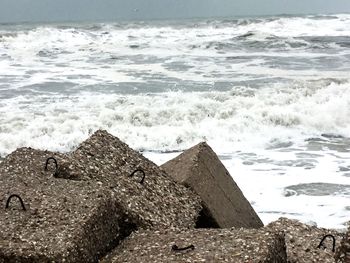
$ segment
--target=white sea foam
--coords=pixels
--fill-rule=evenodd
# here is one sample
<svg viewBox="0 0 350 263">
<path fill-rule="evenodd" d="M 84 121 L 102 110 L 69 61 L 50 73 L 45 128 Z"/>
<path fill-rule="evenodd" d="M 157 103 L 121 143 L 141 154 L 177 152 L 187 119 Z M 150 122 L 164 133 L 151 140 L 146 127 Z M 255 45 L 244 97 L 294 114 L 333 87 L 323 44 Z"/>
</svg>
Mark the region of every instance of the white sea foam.
<svg viewBox="0 0 350 263">
<path fill-rule="evenodd" d="M 170 72 L 164 68 L 163 63 L 147 68 L 150 64 L 149 58 L 155 57 L 164 59 L 169 58 L 194 66 L 195 70 L 176 75 L 175 78 L 196 79 L 196 71 L 207 75 L 211 73 L 210 67 L 215 67 L 218 72 L 245 74 L 241 69 L 248 65 L 238 64 L 238 68 L 230 69 L 218 58 L 235 57 L 247 57 L 253 66 L 261 64 L 255 57 L 300 57 L 304 58 L 337 57 L 339 53 L 329 52 L 323 52 L 327 45 L 336 45 L 337 42 L 320 44 L 314 41 L 309 41 L 302 37 L 347 37 L 350 33 L 350 15 L 339 15 L 332 19 L 316 19 L 312 17 L 289 17 L 270 19 L 252 19 L 242 24 L 236 21 L 229 23 L 212 22 L 208 24 L 195 22 L 187 24 L 183 27 L 170 26 L 148 25 L 144 27 L 124 27 L 107 24 L 101 24 L 98 30 L 92 31 L 87 27 L 67 27 L 63 28 L 51 26 L 36 27 L 30 30 L 18 30 L 17 34 L 2 33 L 0 44 L 0 52 L 11 59 L 1 61 L 4 74 L 16 75 L 20 77 L 24 69 L 31 70 L 34 66 L 37 71 L 49 72 L 50 76 L 41 76 L 47 79 L 63 78 L 75 74 L 94 76 L 98 79 L 105 79 L 115 82 L 132 81 L 126 78 L 125 71 L 135 71 L 141 73 L 148 70 L 158 73 Z M 344 55 L 349 53 L 348 48 L 339 48 L 338 52 Z M 132 58 L 139 55 L 144 59 L 136 64 Z M 65 67 L 76 69 L 73 71 L 64 71 Z M 262 46 L 256 46 L 256 41 L 260 41 Z M 112 71 L 116 74 L 111 78 L 112 74 L 107 71 Z M 272 68 L 265 66 L 265 71 Z M 243 40 L 236 37 L 245 36 Z M 100 67 L 107 64 L 109 68 Z M 311 52 L 309 48 L 317 49 Z M 17 69 L 14 65 L 20 65 Z M 266 41 L 266 46 L 262 45 Z M 111 59 L 115 59 L 112 64 Z M 265 62 L 263 58 L 260 62 Z"/>
<path fill-rule="evenodd" d="M 309 147 L 310 142 L 304 140 L 329 132 L 349 136 L 349 89 L 347 84 L 332 84 L 313 90 L 303 87 L 268 88 L 250 93 L 245 90 L 235 89 L 229 92 L 209 92 L 193 93 L 173 92 L 161 94 L 129 95 L 82 94 L 78 97 L 56 95 L 51 97 L 41 96 L 36 98 L 22 97 L 2 101 L 0 117 L 1 126 L 0 137 L 1 154 L 4 155 L 21 146 L 27 146 L 58 151 L 70 151 L 96 129 L 106 129 L 137 149 L 146 151 L 146 156 L 160 164 L 177 154 L 163 154 L 162 152 L 185 149 L 200 141 L 206 140 L 221 157 L 234 178 L 265 223 L 283 216 L 308 221 L 314 221 L 323 227 L 343 228 L 349 214 L 348 201 L 349 197 L 335 192 L 331 195 L 323 196 L 292 195 L 288 197 L 284 196 L 284 188 L 293 185 L 316 182 L 333 183 L 348 185 L 348 179 L 345 172 L 341 172 L 340 167 L 350 167 L 350 155 L 346 148 L 332 149 L 326 141 L 318 148 Z"/>
<path fill-rule="evenodd" d="M 0 27 L 0 156 L 4 157 L 18 147 L 26 146 L 63 152 L 70 151 L 97 129 L 106 129 L 159 164 L 163 163 L 183 150 L 201 141 L 207 141 L 219 155 L 249 200 L 266 223 L 283 215 L 317 223 L 327 227 L 342 227 L 350 211 L 347 190 L 336 192 L 347 187 L 350 174 L 350 79 L 348 75 L 350 53 L 349 49 L 350 15 L 275 17 L 206 21 L 136 23 L 126 24 L 110 23 L 91 25 L 85 24 Z M 316 193 L 292 192 L 300 185 L 323 185 L 329 190 L 325 196 L 316 186 Z"/>
<path fill-rule="evenodd" d="M 315 19 L 315 16 L 301 17 L 290 17 L 278 18 L 270 20 L 264 21 L 258 20 L 257 23 L 250 23 L 247 25 L 243 25 L 238 27 L 238 31 L 241 33 L 250 32 L 261 32 L 260 37 L 275 35 L 273 36 L 284 37 L 325 36 L 348 36 L 350 32 L 350 14 L 345 14 L 343 15 L 338 15 L 331 17 L 333 18 L 328 20 L 326 16 L 321 16 L 317 19 Z"/>
<path fill-rule="evenodd" d="M 5 155 L 19 146 L 28 145 L 39 147 L 47 147 L 53 150 L 67 151 L 93 131 L 99 128 L 107 129 L 139 149 L 165 151 L 169 150 L 184 149 L 204 139 L 224 152 L 231 152 L 242 148 L 249 149 L 266 148 L 275 140 L 299 143 L 308 138 L 318 136 L 324 133 L 333 133 L 350 137 L 350 93 L 349 84 L 336 84 L 332 83 L 326 86 L 315 86 L 274 87 L 255 90 L 251 90 L 235 88 L 227 92 L 173 92 L 154 94 L 141 94 L 129 95 L 85 93 L 74 96 L 61 95 L 23 96 L 1 100 L 0 115 L 1 129 L 0 138 L 0 154 Z"/>
</svg>

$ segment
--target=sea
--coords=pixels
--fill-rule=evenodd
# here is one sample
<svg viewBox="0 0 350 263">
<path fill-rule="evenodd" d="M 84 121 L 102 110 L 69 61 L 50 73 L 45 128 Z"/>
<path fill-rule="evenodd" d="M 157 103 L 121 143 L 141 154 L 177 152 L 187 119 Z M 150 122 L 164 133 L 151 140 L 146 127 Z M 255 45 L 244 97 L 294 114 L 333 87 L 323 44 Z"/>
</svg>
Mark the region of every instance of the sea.
<svg viewBox="0 0 350 263">
<path fill-rule="evenodd" d="M 71 151 L 96 130 L 103 129 L 118 137 L 156 163 L 160 165 L 200 142 L 205 141 L 213 148 L 233 178 L 265 224 L 282 217 L 292 218 L 322 227 L 344 229 L 350 218 L 350 14 L 243 17 L 158 21 L 89 22 L 0 24 L 0 157 L 4 158 L 18 147 L 31 147 L 61 152 Z"/>
</svg>

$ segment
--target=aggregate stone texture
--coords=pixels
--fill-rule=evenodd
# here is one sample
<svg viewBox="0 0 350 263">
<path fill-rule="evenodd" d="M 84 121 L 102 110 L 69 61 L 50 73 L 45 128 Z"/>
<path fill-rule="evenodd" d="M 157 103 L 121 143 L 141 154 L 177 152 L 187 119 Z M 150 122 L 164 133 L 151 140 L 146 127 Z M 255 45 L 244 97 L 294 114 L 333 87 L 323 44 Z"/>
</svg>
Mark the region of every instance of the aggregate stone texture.
<svg viewBox="0 0 350 263">
<path fill-rule="evenodd" d="M 97 131 L 73 152 L 66 154 L 62 154 L 25 148 L 19 149 L 5 158 L 0 164 L 0 196 L 4 212 L 0 214 L 1 229 L 0 244 L 0 262 L 45 262 L 49 261 L 70 262 L 95 262 L 132 232 L 139 228 L 178 227 L 193 228 L 202 208 L 199 196 L 185 187 L 176 183 L 173 179 L 153 163 L 115 137 L 104 131 Z M 6 202 L 13 193 L 21 196 L 24 202 L 24 211 L 16 197 L 11 200 L 10 207 L 6 209 Z M 52 159 L 46 171 L 44 162 L 50 157 L 57 159 L 58 168 Z M 131 177 L 132 172 L 138 169 L 143 169 L 145 176 L 140 171 Z"/>
<path fill-rule="evenodd" d="M 214 262 L 251 263 L 255 262 L 266 263 L 271 262 L 275 263 L 286 262 L 286 251 L 284 237 L 284 233 L 273 233 L 263 229 L 193 229 L 189 230 L 179 229 L 171 229 L 152 231 L 141 231 L 135 232 L 122 242 L 123 243 L 101 261 L 104 263 L 131 262 L 135 263 L 140 262 L 165 263 L 170 262 Z M 185 250 L 179 251 L 172 249 L 175 244 L 179 250 L 188 247 Z"/>
<path fill-rule="evenodd" d="M 343 234 L 334 230 L 325 229 L 314 226 L 307 225 L 295 220 L 284 218 L 280 218 L 280 219 L 271 223 L 266 226 L 267 229 L 271 229 L 273 231 L 284 231 L 286 236 L 286 240 L 288 263 L 306 263 L 319 262 L 326 263 L 335 262 L 335 254 L 332 250 L 333 246 L 333 242 L 331 238 L 326 238 L 320 249 L 318 247 L 323 237 L 330 234 L 334 236 L 336 241 L 336 248 L 339 247 Z"/>
<path fill-rule="evenodd" d="M 55 156 L 60 162 L 65 156 L 58 154 L 26 148 L 22 148 L 7 156 L 0 166 L 0 262 L 95 262 L 117 244 L 123 238 L 119 235 L 125 231 L 125 220 L 121 211 L 114 199 L 114 192 L 92 183 L 84 181 L 74 181 L 53 177 L 55 167 L 50 163 L 48 171 L 44 169 L 45 162 L 48 157 Z M 17 194 L 22 198 L 25 210 L 24 211 L 19 200 L 15 197 L 11 199 L 7 209 L 6 206 L 8 198 L 13 194 Z"/>
<path fill-rule="evenodd" d="M 185 151 L 175 158 L 162 165 L 161 168 L 174 178 L 178 182 L 188 187 L 198 194 L 202 198 L 204 210 L 207 218 L 211 218 L 215 223 L 216 227 L 223 228 L 237 227 L 254 228 L 258 228 L 264 226 L 259 217 L 234 181 L 229 173 L 210 146 L 203 142 Z"/>
<path fill-rule="evenodd" d="M 341 242 L 341 245 L 337 248 L 336 255 L 336 262 L 339 263 L 350 263 L 350 228 L 349 226 L 348 230 L 345 235 Z"/>
<path fill-rule="evenodd" d="M 155 164 L 117 138 L 105 131 L 99 130 L 84 142 L 73 152 L 69 155 L 69 159 L 59 164 L 59 176 L 65 178 L 81 181 L 91 181 L 101 186 L 109 188 L 113 191 L 118 202 L 124 207 L 128 217 L 138 228 L 149 228 L 162 226 L 191 228 L 195 227 L 198 216 L 201 209 L 201 201 L 199 196 L 189 189 L 177 183 L 168 175 Z M 142 184 L 143 175 L 142 172 L 135 173 L 133 177 L 129 176 L 138 169 L 142 169 L 146 173 Z"/>
</svg>

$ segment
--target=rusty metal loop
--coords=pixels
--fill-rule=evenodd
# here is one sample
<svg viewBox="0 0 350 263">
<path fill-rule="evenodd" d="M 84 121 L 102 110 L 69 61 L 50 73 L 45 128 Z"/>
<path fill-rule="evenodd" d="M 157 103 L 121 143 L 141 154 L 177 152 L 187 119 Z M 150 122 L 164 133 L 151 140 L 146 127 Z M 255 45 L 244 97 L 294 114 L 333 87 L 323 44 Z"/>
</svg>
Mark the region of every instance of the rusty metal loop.
<svg viewBox="0 0 350 263">
<path fill-rule="evenodd" d="M 172 247 L 172 250 L 175 251 L 182 251 L 189 250 L 189 249 L 193 250 L 195 249 L 194 245 L 190 245 L 186 247 L 180 248 L 178 246 L 174 244 Z"/>
<path fill-rule="evenodd" d="M 130 174 L 130 178 L 131 177 L 135 175 L 135 173 L 140 172 L 144 175 L 143 176 L 140 182 L 140 184 L 143 184 L 145 177 L 145 173 L 142 169 L 138 169 L 136 170 Z"/>
<path fill-rule="evenodd" d="M 50 160 L 54 160 L 53 161 L 55 164 L 55 170 L 54 177 L 58 177 L 58 165 L 57 161 L 54 157 L 51 157 L 47 158 L 45 165 L 45 171 L 49 170 L 48 169 L 48 165 L 50 161 Z"/>
<path fill-rule="evenodd" d="M 5 209 L 8 209 L 9 207 L 9 206 L 11 199 L 15 197 L 18 198 L 21 204 L 23 211 L 27 211 L 26 210 L 24 203 L 22 199 L 19 195 L 15 194 L 13 194 L 9 196 L 6 203 Z"/>
<path fill-rule="evenodd" d="M 332 238 L 333 242 L 332 252 L 335 252 L 335 245 L 336 241 L 334 236 L 332 234 L 328 234 L 324 236 L 319 244 L 317 248 L 319 249 L 321 248 L 325 248 L 323 249 L 327 248 L 323 245 L 323 243 L 325 240 L 325 239 L 329 237 Z"/>
</svg>

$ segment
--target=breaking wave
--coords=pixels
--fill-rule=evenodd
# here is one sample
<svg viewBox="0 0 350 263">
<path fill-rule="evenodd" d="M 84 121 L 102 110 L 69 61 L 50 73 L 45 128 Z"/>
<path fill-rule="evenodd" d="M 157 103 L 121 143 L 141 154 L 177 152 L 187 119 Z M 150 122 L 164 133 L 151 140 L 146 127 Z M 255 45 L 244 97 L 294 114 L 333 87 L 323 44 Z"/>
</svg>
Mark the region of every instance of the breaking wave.
<svg viewBox="0 0 350 263">
<path fill-rule="evenodd" d="M 73 96 L 58 95 L 42 96 L 21 96 L 1 101 L 0 116 L 0 154 L 5 155 L 20 146 L 24 145 L 67 152 L 97 129 L 106 129 L 138 149 L 163 151 L 184 149 L 204 139 L 223 151 L 231 152 L 243 146 L 246 148 L 267 147 L 276 139 L 297 142 L 326 133 L 338 134 L 350 137 L 350 94 L 349 83 L 337 84 L 326 80 L 304 86 L 300 85 L 286 87 L 282 85 L 261 89 L 248 89 L 244 87 L 236 87 L 226 92 L 173 92 L 128 95 L 89 93 L 84 93 Z"/>
</svg>

